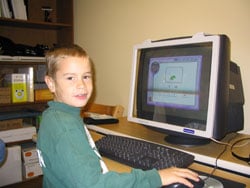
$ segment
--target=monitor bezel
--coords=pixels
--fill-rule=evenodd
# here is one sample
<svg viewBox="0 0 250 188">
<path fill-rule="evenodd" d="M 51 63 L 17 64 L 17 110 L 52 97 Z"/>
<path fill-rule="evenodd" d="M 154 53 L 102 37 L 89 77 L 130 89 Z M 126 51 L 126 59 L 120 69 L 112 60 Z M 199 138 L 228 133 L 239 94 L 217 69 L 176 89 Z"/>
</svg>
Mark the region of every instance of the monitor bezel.
<svg viewBox="0 0 250 188">
<path fill-rule="evenodd" d="M 154 128 L 158 128 L 163 130 L 172 131 L 181 134 L 195 136 L 205 138 L 213 138 L 214 128 L 214 123 L 216 120 L 216 106 L 218 98 L 217 94 L 220 57 L 221 37 L 220 35 L 204 35 L 203 33 L 199 33 L 191 37 L 173 39 L 162 41 L 153 42 L 149 40 L 145 41 L 144 43 L 135 45 L 133 49 L 132 69 L 131 78 L 131 85 L 129 102 L 128 111 L 128 121 L 137 123 Z M 167 123 L 163 123 L 155 121 L 139 118 L 135 116 L 136 110 L 137 85 L 136 83 L 137 81 L 139 57 L 140 56 L 139 51 L 142 49 L 167 46 L 185 45 L 192 44 L 211 42 L 212 44 L 212 58 L 210 80 L 209 86 L 209 90 L 208 111 L 207 116 L 206 131 L 196 129 L 188 128 L 188 131 L 184 130 L 186 128 Z"/>
</svg>

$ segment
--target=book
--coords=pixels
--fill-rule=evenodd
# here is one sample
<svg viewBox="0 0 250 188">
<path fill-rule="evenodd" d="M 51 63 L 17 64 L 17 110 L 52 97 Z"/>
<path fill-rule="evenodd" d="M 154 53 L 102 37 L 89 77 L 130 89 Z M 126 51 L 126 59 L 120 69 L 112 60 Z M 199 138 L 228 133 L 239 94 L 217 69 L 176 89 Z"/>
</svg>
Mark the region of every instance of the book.
<svg viewBox="0 0 250 188">
<path fill-rule="evenodd" d="M 1 120 L 0 123 L 0 131 L 14 129 L 18 128 L 22 128 L 23 126 L 22 121 L 24 120 L 20 119 L 11 119 L 9 120 Z"/>
<path fill-rule="evenodd" d="M 6 80 L 8 85 L 10 85 L 11 89 L 11 94 L 12 102 L 14 103 L 23 102 L 27 102 L 27 89 L 26 74 L 18 73 L 14 73 L 12 74 L 7 74 L 5 77 Z"/>
<path fill-rule="evenodd" d="M 11 88 L 9 87 L 0 87 L 0 104 L 10 104 L 11 102 Z"/>
<path fill-rule="evenodd" d="M 27 20 L 27 10 L 26 5 L 24 1 L 25 0 L 20 0 L 22 1 L 18 0 L 20 10 L 21 14 L 20 12 L 21 16 L 21 19 Z"/>
<path fill-rule="evenodd" d="M 3 13 L 1 13 L 3 17 L 7 18 L 11 18 L 11 16 L 9 6 L 7 0 L 0 0 L 1 8 L 1 12 Z"/>
<path fill-rule="evenodd" d="M 12 5 L 11 0 L 7 0 L 8 8 L 9 8 L 10 18 L 14 18 L 13 6 Z"/>
<path fill-rule="evenodd" d="M 44 82 L 34 82 L 34 90 L 48 89 L 48 87 L 46 83 Z"/>
<path fill-rule="evenodd" d="M 34 68 L 32 67 L 23 67 L 25 68 L 20 68 L 18 69 L 18 73 L 22 73 L 26 74 L 26 79 L 27 95 L 27 101 L 30 102 L 34 102 Z"/>
<path fill-rule="evenodd" d="M 46 65 L 38 65 L 37 68 L 35 81 L 38 82 L 42 82 L 40 83 L 44 82 L 44 80 L 47 70 Z"/>
<path fill-rule="evenodd" d="M 0 17 L 4 16 L 2 14 L 2 0 L 0 0 Z"/>
<path fill-rule="evenodd" d="M 12 17 L 16 19 L 19 19 L 19 13 L 17 7 L 17 6 L 14 2 L 14 0 L 6 0 L 9 2 L 9 6 L 12 13 Z"/>
<path fill-rule="evenodd" d="M 26 9 L 24 2 L 24 0 L 7 0 L 10 1 L 11 7 L 12 5 L 13 15 L 15 19 L 20 19 L 27 20 L 27 16 Z"/>
<path fill-rule="evenodd" d="M 8 130 L 0 131 L 0 138 L 6 143 L 16 142 L 26 140 L 31 140 L 34 134 L 35 136 L 36 132 L 36 128 L 33 126 L 26 126 L 21 128 Z"/>
</svg>

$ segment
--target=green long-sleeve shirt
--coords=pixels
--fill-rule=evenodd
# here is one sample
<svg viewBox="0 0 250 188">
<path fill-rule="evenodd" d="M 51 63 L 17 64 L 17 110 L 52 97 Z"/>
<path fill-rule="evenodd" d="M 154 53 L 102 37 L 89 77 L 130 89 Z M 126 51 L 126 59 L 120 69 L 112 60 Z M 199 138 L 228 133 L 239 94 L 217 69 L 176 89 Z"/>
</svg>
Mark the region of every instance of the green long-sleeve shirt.
<svg viewBox="0 0 250 188">
<path fill-rule="evenodd" d="M 143 171 L 138 169 L 132 169 L 131 173 L 119 173 L 110 171 L 103 174 L 99 159 L 98 157 L 91 147 L 88 140 L 84 127 L 83 121 L 80 115 L 80 108 L 73 107 L 62 103 L 51 101 L 47 110 L 43 112 L 42 119 L 38 135 L 37 147 L 41 154 L 45 167 L 43 166 L 44 181 L 42 186 L 45 188 L 98 188 L 154 188 L 162 186 L 159 174 L 155 169 L 147 171 Z"/>
</svg>

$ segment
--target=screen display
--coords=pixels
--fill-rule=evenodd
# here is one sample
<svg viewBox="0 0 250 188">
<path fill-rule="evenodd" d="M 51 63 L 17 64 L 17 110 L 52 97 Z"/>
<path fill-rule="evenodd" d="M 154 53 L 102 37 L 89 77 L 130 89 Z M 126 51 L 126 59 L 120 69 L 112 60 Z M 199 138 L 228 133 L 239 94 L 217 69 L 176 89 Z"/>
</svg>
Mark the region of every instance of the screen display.
<svg viewBox="0 0 250 188">
<path fill-rule="evenodd" d="M 173 57 L 162 57 L 150 58 L 149 65 L 148 80 L 147 103 L 151 105 L 155 105 L 159 106 L 168 107 L 182 108 L 198 110 L 199 108 L 200 79 L 201 77 L 201 68 L 202 56 L 175 56 Z"/>
</svg>

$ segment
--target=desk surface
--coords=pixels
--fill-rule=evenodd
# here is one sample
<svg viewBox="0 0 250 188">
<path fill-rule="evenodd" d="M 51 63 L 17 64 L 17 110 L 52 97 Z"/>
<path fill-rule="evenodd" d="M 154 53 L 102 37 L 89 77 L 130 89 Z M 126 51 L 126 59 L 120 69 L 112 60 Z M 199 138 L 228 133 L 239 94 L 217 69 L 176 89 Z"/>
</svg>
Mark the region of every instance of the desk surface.
<svg viewBox="0 0 250 188">
<path fill-rule="evenodd" d="M 142 139 L 165 145 L 185 151 L 191 153 L 195 155 L 195 160 L 203 163 L 193 163 L 189 168 L 207 173 L 211 173 L 214 168 L 210 167 L 215 165 L 215 159 L 221 152 L 225 146 L 212 142 L 208 145 L 191 147 L 187 147 L 172 145 L 163 141 L 166 135 L 159 132 L 154 131 L 143 126 L 135 123 L 128 122 L 126 118 L 120 118 L 118 124 L 109 124 L 94 126 L 88 126 L 91 131 L 91 133 L 95 140 L 101 137 L 102 135 L 95 132 L 107 134 L 116 134 L 121 135 L 130 136 Z M 216 169 L 213 175 L 222 177 L 228 179 L 246 184 L 248 188 L 250 188 L 250 177 L 249 179 L 250 171 L 250 166 L 245 162 L 235 159 L 231 154 L 230 150 L 228 149 L 220 158 L 217 162 L 218 166 L 222 169 Z M 106 158 L 103 158 L 110 170 L 113 170 L 119 172 L 128 172 L 132 168 L 127 166 Z M 236 139 L 234 135 L 229 135 L 222 141 L 225 142 L 229 140 L 239 139 L 239 137 L 244 137 L 250 135 L 243 135 L 239 134 Z M 248 176 L 244 176 L 224 170 L 223 169 L 233 170 L 234 171 L 239 172 L 243 171 Z M 205 165 L 204 163 L 209 164 Z"/>
</svg>

